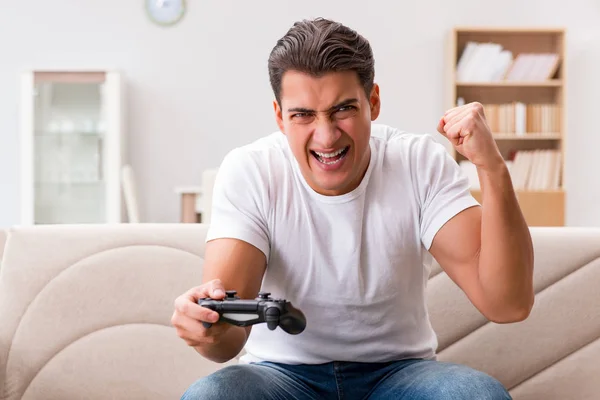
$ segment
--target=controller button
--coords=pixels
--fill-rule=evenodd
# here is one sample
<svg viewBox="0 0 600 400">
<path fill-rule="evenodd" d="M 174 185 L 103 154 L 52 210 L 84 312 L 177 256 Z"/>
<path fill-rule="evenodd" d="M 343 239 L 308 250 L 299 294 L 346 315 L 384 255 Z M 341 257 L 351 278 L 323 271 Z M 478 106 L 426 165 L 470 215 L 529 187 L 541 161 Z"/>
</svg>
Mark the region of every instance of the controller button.
<svg viewBox="0 0 600 400">
<path fill-rule="evenodd" d="M 268 299 L 271 293 L 269 292 L 264 292 L 262 291 L 258 293 L 259 298 L 262 299 Z"/>
<path fill-rule="evenodd" d="M 237 293 L 237 291 L 235 290 L 227 290 L 226 293 L 228 299 L 234 299 Z"/>
</svg>

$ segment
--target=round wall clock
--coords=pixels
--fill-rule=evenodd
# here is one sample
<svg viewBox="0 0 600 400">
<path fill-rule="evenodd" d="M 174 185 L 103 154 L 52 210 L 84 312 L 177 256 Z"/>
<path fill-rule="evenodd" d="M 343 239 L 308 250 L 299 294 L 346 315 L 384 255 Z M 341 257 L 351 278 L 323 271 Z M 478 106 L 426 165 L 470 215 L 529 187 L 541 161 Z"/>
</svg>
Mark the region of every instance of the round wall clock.
<svg viewBox="0 0 600 400">
<path fill-rule="evenodd" d="M 150 19 L 157 24 L 166 26 L 175 24 L 183 18 L 186 10 L 186 0 L 144 0 L 146 10 Z"/>
</svg>

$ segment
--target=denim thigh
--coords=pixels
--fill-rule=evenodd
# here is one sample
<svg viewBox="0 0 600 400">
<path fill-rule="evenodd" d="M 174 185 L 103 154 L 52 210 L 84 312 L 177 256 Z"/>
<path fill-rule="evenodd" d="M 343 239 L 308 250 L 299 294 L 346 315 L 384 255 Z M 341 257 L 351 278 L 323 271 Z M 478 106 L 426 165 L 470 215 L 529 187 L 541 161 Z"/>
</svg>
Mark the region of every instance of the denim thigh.
<svg viewBox="0 0 600 400">
<path fill-rule="evenodd" d="M 198 380 L 192 384 L 182 396 L 181 400 L 222 400 L 226 399 L 269 400 L 289 400 L 338 399 L 335 395 L 335 384 L 331 374 L 331 367 L 327 365 L 289 365 L 261 362 L 262 363 L 240 364 L 226 367 Z"/>
<path fill-rule="evenodd" d="M 420 360 L 408 363 L 400 361 L 385 369 L 385 375 L 380 377 L 378 384 L 374 386 L 366 398 L 370 400 L 387 399 L 418 400 L 461 400 L 465 399 L 492 400 L 500 400 L 511 399 L 510 394 L 498 380 L 482 372 L 463 365 L 432 360 Z"/>
<path fill-rule="evenodd" d="M 315 365 L 291 365 L 268 362 L 228 366 L 193 383 L 184 394 L 182 400 L 217 399 L 314 400 L 366 400 L 393 399 L 416 400 L 459 400 L 463 399 L 496 400 L 512 399 L 509 394 L 499 381 L 484 373 L 462 365 L 431 360 L 411 359 L 384 363 L 334 362 Z"/>
</svg>

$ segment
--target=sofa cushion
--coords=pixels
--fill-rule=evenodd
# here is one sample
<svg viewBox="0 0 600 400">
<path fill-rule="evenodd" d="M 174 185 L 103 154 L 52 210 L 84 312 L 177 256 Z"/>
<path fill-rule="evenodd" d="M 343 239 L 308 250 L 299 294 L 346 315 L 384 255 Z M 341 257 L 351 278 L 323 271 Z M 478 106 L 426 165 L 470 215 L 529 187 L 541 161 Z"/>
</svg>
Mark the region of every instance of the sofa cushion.
<svg viewBox="0 0 600 400">
<path fill-rule="evenodd" d="M 598 378 L 600 374 L 600 338 L 594 341 L 553 364 L 511 390 L 511 394 L 515 400 L 563 399 L 596 400 L 600 392 L 600 385 Z"/>
<path fill-rule="evenodd" d="M 439 339 L 438 359 L 465 364 L 486 372 L 497 378 L 508 388 L 515 399 L 560 399 L 569 397 L 567 393 L 578 399 L 592 399 L 585 393 L 600 392 L 600 380 L 583 378 L 600 374 L 600 364 L 583 362 L 595 358 L 599 351 L 600 325 L 600 300 L 596 293 L 600 283 L 600 229 L 566 227 L 558 228 L 536 227 L 531 229 L 535 253 L 534 288 L 537 296 L 530 318 L 522 322 L 510 324 L 495 324 L 486 320 L 444 272 L 435 266 L 427 288 L 428 306 L 432 324 Z M 573 383 L 559 390 L 555 378 L 560 374 L 565 374 L 560 380 L 561 384 Z M 554 391 L 548 389 L 540 390 L 545 384 L 558 389 Z M 576 365 L 580 368 L 581 372 L 575 372 Z M 586 382 L 582 387 L 576 383 Z"/>
<path fill-rule="evenodd" d="M 176 334 L 170 323 L 175 298 L 200 281 L 206 226 L 201 224 L 124 224 L 119 226 L 105 225 L 75 225 L 23 227 L 11 229 L 0 282 L 0 399 L 39 399 L 92 398 L 101 393 L 103 398 L 122 399 L 140 398 L 151 399 L 178 398 L 193 381 L 223 366 L 206 360 L 185 344 Z"/>
</svg>

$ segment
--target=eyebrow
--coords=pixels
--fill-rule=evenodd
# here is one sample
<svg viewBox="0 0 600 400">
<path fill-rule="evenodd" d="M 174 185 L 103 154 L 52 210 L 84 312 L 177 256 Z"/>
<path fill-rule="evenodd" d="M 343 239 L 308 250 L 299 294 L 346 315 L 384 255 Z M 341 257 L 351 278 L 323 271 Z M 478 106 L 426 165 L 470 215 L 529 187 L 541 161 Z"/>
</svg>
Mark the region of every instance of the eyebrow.
<svg viewBox="0 0 600 400">
<path fill-rule="evenodd" d="M 354 98 L 350 98 L 343 101 L 331 107 L 327 110 L 325 111 L 330 112 L 347 105 L 358 102 L 358 99 Z M 291 112 L 312 113 L 316 112 L 315 111 L 307 108 L 299 107 L 293 107 L 295 108 L 290 108 L 286 111 Z"/>
</svg>

